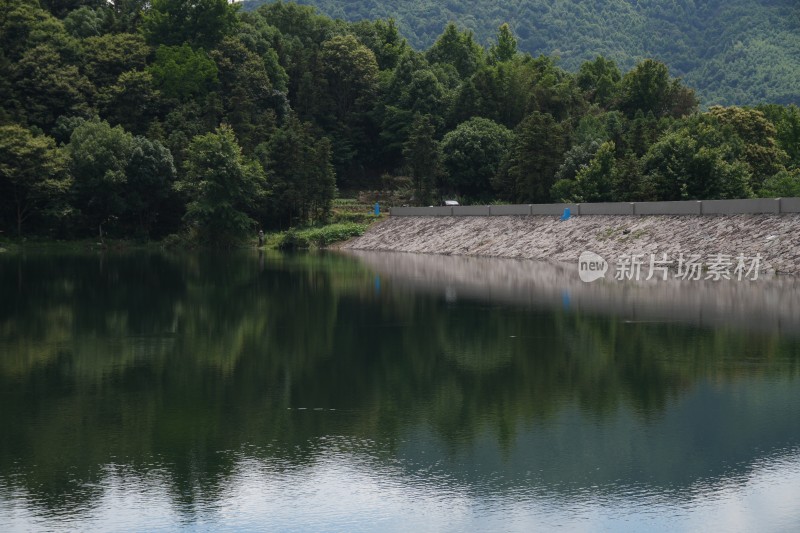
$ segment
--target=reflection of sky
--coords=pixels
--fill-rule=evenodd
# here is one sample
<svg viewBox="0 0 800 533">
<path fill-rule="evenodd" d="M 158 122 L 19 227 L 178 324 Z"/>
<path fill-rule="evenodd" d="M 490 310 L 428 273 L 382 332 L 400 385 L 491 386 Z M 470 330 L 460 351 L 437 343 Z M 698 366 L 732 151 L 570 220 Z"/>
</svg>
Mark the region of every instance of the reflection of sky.
<svg viewBox="0 0 800 533">
<path fill-rule="evenodd" d="M 91 509 L 72 510 L 71 516 L 39 518 L 26 506 L 21 495 L 0 502 L 0 523 L 5 531 L 55 530 L 114 531 L 145 530 L 300 531 L 543 531 L 558 526 L 565 531 L 659 531 L 791 531 L 800 521 L 800 451 L 794 450 L 762 461 L 743 479 L 720 480 L 708 487 L 701 481 L 681 498 L 645 490 L 608 494 L 588 487 L 567 497 L 541 494 L 536 491 L 513 491 L 500 497 L 482 496 L 439 475 L 425 477 L 405 475 L 401 466 L 379 463 L 362 451 L 345 451 L 333 444 L 309 467 L 288 470 L 273 461 L 242 457 L 218 497 L 189 516 L 175 508 L 163 488 L 167 481 L 155 474 L 141 478 L 110 470 L 103 482 L 103 495 Z"/>
<path fill-rule="evenodd" d="M 491 416 L 472 438 L 442 440 L 434 429 L 421 424 L 403 432 L 400 443 L 341 436 L 318 437 L 310 444 L 315 454 L 298 464 L 292 450 L 277 442 L 264 448 L 252 446 L 225 452 L 236 466 L 208 491 L 194 483 L 192 503 L 179 503 L 168 468 L 157 460 L 135 471 L 127 465 L 106 465 L 100 482 L 77 489 L 94 495 L 79 506 L 63 505 L 60 511 L 13 486 L 22 486 L 0 478 L 0 531 L 74 530 L 87 531 L 547 531 L 557 527 L 566 531 L 793 531 L 800 522 L 800 441 L 793 421 L 800 419 L 800 392 L 794 379 L 751 379 L 700 383 L 672 400 L 656 418 L 643 418 L 623 404 L 601 419 L 564 399 L 566 405 L 549 419 L 520 424 L 504 444 L 497 441 Z"/>
<path fill-rule="evenodd" d="M 224 452 L 236 466 L 208 491 L 194 483 L 192 503 L 179 503 L 167 467 L 155 460 L 145 469 L 108 464 L 99 483 L 80 487 L 96 496 L 80 507 L 64 506 L 62 511 L 45 511 L 35 496 L 8 488 L 0 478 L 0 531 L 50 530 L 145 531 L 547 531 L 557 526 L 568 531 L 792 531 L 800 521 L 800 449 L 793 421 L 800 419 L 800 393 L 794 380 L 751 379 L 740 382 L 704 382 L 671 401 L 660 417 L 644 419 L 623 405 L 606 418 L 568 406 L 550 419 L 522 425 L 501 445 L 488 425 L 471 439 L 443 441 L 431 427 L 417 426 L 403 433 L 401 442 L 384 442 L 345 436 L 324 436 L 310 442 L 314 455 L 299 463 L 292 458 L 294 448 L 277 443 L 264 448 L 245 445 L 240 450 Z"/>
</svg>

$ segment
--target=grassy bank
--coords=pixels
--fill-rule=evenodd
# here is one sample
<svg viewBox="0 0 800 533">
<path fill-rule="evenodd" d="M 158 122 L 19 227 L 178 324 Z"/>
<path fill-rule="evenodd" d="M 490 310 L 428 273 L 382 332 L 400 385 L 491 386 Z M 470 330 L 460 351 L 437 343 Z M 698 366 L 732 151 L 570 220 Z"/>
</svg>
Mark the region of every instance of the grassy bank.
<svg viewBox="0 0 800 533">
<path fill-rule="evenodd" d="M 364 234 L 371 223 L 380 218 L 372 216 L 373 220 L 369 222 L 334 222 L 330 224 L 319 226 L 291 229 L 287 231 L 267 234 L 265 240 L 265 248 L 286 250 L 324 248 Z"/>
<path fill-rule="evenodd" d="M 374 215 L 372 211 L 372 205 L 353 199 L 345 198 L 334 200 L 330 219 L 328 223 L 294 228 L 285 231 L 271 232 L 265 235 L 264 249 L 292 250 L 305 249 L 326 248 L 364 234 L 369 226 L 385 217 L 385 215 Z"/>
</svg>

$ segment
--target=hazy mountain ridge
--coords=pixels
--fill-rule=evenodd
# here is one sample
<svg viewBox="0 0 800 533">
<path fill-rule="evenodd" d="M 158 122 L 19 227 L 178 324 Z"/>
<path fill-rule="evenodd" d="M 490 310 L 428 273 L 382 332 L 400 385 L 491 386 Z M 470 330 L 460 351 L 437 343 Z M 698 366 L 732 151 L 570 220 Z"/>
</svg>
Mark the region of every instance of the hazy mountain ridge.
<svg viewBox="0 0 800 533">
<path fill-rule="evenodd" d="M 397 0 L 393 2 L 374 0 L 299 0 L 304 4 L 316 6 L 321 13 L 350 21 L 394 17 L 410 44 L 420 50 L 432 45 L 449 20 L 474 31 L 479 42 L 488 46 L 500 25 L 508 21 L 518 38 L 520 50 L 534 54 L 559 55 L 563 67 L 574 72 L 583 61 L 602 55 L 615 61 L 624 71 L 633 67 L 639 60 L 650 57 L 666 62 L 674 75 L 682 76 L 689 85 L 697 89 L 705 105 L 719 104 L 800 103 L 800 5 L 790 0 L 713 0 L 706 2 L 687 0 L 599 0 L 589 3 L 578 0 L 519 0 L 508 2 L 498 0 L 433 2 L 429 0 Z M 246 3 L 247 9 L 266 2 L 256 0 Z"/>
</svg>

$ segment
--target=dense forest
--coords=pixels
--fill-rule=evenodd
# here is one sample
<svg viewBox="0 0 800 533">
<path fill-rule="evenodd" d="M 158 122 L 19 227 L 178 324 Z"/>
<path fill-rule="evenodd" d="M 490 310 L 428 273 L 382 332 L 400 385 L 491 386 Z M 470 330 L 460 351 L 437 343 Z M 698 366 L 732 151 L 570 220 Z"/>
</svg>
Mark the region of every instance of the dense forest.
<svg viewBox="0 0 800 533">
<path fill-rule="evenodd" d="M 0 235 L 80 238 L 99 234 L 155 240 L 176 233 L 207 244 L 231 243 L 258 230 L 325 223 L 335 196 L 376 190 L 382 199 L 425 205 L 453 196 L 464 202 L 524 202 L 736 198 L 759 196 L 800 196 L 800 109 L 765 100 L 759 107 L 714 107 L 700 113 L 695 91 L 670 74 L 664 63 L 647 58 L 626 69 L 601 54 L 580 64 L 575 73 L 561 68 L 555 57 L 519 52 L 519 35 L 506 24 L 499 25 L 489 46 L 482 46 L 473 32 L 449 23 L 426 51 L 413 50 L 392 19 L 349 22 L 317 14 L 313 8 L 279 1 L 248 12 L 224 0 L 6 0 L 0 14 Z"/>
<path fill-rule="evenodd" d="M 304 4 L 314 5 L 325 15 L 352 21 L 394 17 L 401 32 L 415 49 L 422 50 L 434 44 L 448 20 L 473 31 L 479 44 L 490 46 L 496 28 L 507 21 L 518 38 L 520 50 L 536 55 L 554 55 L 560 58 L 559 66 L 576 72 L 582 63 L 600 55 L 613 60 L 625 71 L 643 59 L 654 58 L 667 64 L 671 71 L 697 90 L 705 105 L 755 105 L 765 102 L 800 105 L 800 9 L 796 0 L 592 0 L 518 0 L 513 2 L 494 0 L 437 2 L 429 0 L 298 0 Z M 245 9 L 252 9 L 270 0 L 245 0 Z"/>
</svg>

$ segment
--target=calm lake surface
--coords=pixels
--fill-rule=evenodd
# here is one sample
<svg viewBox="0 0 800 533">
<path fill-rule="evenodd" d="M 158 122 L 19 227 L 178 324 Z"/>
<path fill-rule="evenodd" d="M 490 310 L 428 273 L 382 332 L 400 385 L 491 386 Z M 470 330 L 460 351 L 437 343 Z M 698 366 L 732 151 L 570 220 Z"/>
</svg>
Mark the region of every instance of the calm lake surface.
<svg viewBox="0 0 800 533">
<path fill-rule="evenodd" d="M 558 526 L 567 531 L 797 531 L 800 526 L 800 323 L 795 285 L 699 285 L 689 288 L 586 285 L 537 263 L 391 255 L 342 256 L 337 254 L 259 255 L 253 254 L 0 254 L 0 531 L 546 531 Z"/>
</svg>

